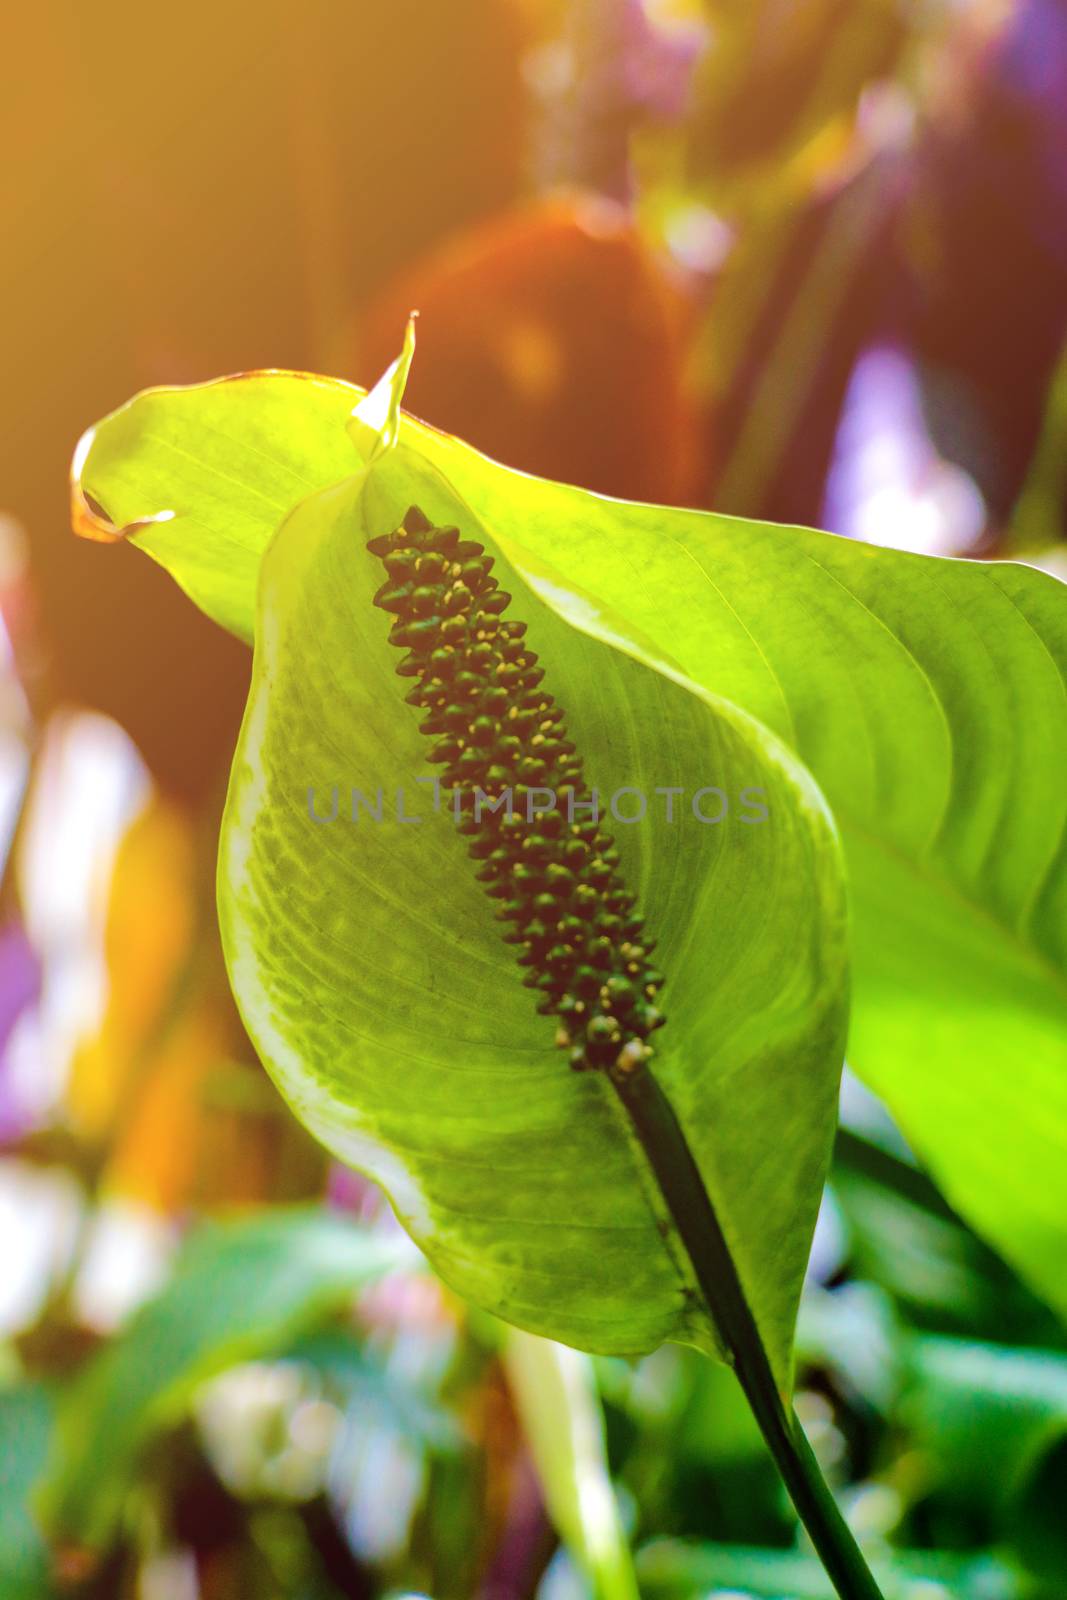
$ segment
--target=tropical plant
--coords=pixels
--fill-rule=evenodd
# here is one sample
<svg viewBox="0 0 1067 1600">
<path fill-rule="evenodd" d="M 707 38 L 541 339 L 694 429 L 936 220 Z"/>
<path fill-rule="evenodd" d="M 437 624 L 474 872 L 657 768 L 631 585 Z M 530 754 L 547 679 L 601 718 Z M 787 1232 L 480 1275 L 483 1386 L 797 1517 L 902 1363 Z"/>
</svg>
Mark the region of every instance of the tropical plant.
<svg viewBox="0 0 1067 1600">
<path fill-rule="evenodd" d="M 75 524 L 91 537 L 127 538 L 163 565 L 207 614 L 254 646 L 253 679 L 219 843 L 219 912 L 231 983 L 259 1054 L 299 1116 L 336 1155 L 374 1175 L 441 1276 L 470 1300 L 524 1329 L 603 1355 L 637 1355 L 675 1339 L 732 1362 L 798 1509 L 842 1597 L 880 1593 L 822 1479 L 788 1400 L 797 1303 L 834 1132 L 852 963 L 851 1063 L 887 1101 L 959 1211 L 1061 1310 L 1067 1066 L 1067 832 L 1064 588 L 1035 569 L 910 556 L 810 531 L 610 500 L 512 472 L 400 413 L 413 336 L 403 354 L 369 396 L 333 380 L 273 372 L 141 395 L 86 436 L 74 462 Z M 595 788 L 606 813 L 578 810 Z"/>
</svg>

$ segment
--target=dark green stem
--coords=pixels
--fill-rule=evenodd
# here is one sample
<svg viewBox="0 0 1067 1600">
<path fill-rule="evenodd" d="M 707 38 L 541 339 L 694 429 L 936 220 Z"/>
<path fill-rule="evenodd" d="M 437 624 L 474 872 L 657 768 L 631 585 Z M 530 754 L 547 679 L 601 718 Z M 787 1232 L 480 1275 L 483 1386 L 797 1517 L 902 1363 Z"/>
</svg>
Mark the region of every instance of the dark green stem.
<svg viewBox="0 0 1067 1600">
<path fill-rule="evenodd" d="M 732 1356 L 740 1382 L 797 1511 L 841 1600 L 884 1600 L 828 1488 L 795 1413 L 779 1391 L 726 1240 L 687 1141 L 670 1104 L 651 1071 L 646 1068 L 627 1076 L 614 1076 L 613 1084 L 647 1155 L 718 1328 Z"/>
</svg>

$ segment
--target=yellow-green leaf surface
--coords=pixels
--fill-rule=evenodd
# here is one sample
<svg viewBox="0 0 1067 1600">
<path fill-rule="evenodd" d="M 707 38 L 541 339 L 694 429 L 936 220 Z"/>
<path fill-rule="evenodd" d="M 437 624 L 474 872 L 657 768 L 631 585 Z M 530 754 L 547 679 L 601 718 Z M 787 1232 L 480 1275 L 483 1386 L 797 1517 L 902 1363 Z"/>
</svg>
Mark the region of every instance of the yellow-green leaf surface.
<svg viewBox="0 0 1067 1600">
<path fill-rule="evenodd" d="M 671 1337 L 716 1349 L 714 1326 L 644 1157 L 604 1076 L 572 1072 L 516 963 L 447 805 L 435 811 L 427 742 L 404 695 L 387 616 L 372 603 L 385 573 L 366 540 L 394 529 L 411 503 L 484 545 L 542 666 L 605 811 L 620 790 L 619 812 L 645 819 L 610 823 L 668 983 L 669 1023 L 656 1037 L 655 1069 L 679 1116 L 715 1202 L 779 1382 L 787 1385 L 793 1320 L 833 1128 L 845 1008 L 844 910 L 837 846 L 818 792 L 774 738 L 739 711 L 648 659 L 590 599 L 485 527 L 418 455 L 402 447 L 382 463 L 302 502 L 282 524 L 261 565 L 252 688 L 233 771 L 220 848 L 220 917 L 232 983 L 257 1049 L 301 1117 L 340 1157 L 375 1174 L 440 1274 L 465 1296 L 527 1329 L 595 1351 L 637 1354 Z M 698 820 L 692 800 L 714 786 L 730 798 L 722 824 Z M 759 791 L 767 819 L 747 822 L 742 790 Z M 352 790 L 383 811 L 352 820 Z M 705 793 L 699 811 L 714 817 L 722 801 Z"/>
<path fill-rule="evenodd" d="M 1061 1263 L 1067 1199 L 1067 724 L 1067 590 L 1047 575 L 1013 564 L 962 563 L 878 549 L 807 530 L 617 502 L 514 473 L 406 417 L 401 437 L 444 473 L 482 519 L 588 592 L 695 681 L 757 717 L 800 753 L 829 799 L 845 843 L 854 919 L 852 1060 L 887 1101 L 956 1204 L 1052 1302 L 1067 1306 Z M 96 517 L 76 494 L 77 520 L 102 536 L 123 527 L 221 623 L 251 638 L 257 566 L 276 524 L 298 500 L 351 471 L 345 422 L 360 392 L 340 383 L 269 372 L 189 389 L 146 393 L 103 422 L 83 444 L 78 481 L 111 519 Z M 162 511 L 172 518 L 137 529 L 131 525 Z"/>
</svg>

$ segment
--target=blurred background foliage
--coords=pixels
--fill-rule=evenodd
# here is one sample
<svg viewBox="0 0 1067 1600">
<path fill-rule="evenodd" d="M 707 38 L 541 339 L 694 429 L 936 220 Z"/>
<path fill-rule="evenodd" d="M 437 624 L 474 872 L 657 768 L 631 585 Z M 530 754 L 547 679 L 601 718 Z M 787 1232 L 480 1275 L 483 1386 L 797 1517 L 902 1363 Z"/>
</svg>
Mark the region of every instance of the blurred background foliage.
<svg viewBox="0 0 1067 1600">
<path fill-rule="evenodd" d="M 213 837 L 249 670 L 246 653 L 189 607 L 152 563 L 69 539 L 64 475 L 80 429 L 140 388 L 266 365 L 325 370 L 367 383 L 395 353 L 408 309 L 423 312 L 410 409 L 512 465 L 615 494 L 803 523 L 933 553 L 1025 556 L 1067 571 L 1067 4 L 1054 0 L 394 0 L 156 8 L 43 0 L 13 16 L 0 77 L 4 412 L 0 456 L 0 1596 L 159 1600 L 322 1600 L 421 1593 L 445 1600 L 635 1594 L 626 1562 L 597 1557 L 590 1507 L 611 1473 L 605 1549 L 624 1527 L 650 1599 L 828 1596 L 731 1375 L 676 1347 L 634 1365 L 559 1356 L 558 1383 L 502 1329 L 456 1303 L 420 1265 L 371 1185 L 330 1165 L 291 1121 L 253 1058 L 228 995 L 213 919 Z M 1067 1577 L 1067 1344 L 1062 1326 L 952 1214 L 875 1100 L 846 1078 L 842 1126 L 799 1328 L 798 1409 L 892 1600 L 1059 1600 Z"/>
</svg>

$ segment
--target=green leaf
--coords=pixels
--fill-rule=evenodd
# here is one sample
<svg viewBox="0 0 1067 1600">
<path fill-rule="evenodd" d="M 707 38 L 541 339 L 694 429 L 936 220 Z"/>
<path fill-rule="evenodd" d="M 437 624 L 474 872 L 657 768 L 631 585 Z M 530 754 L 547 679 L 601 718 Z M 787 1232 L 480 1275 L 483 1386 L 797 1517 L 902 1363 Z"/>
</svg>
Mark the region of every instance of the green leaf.
<svg viewBox="0 0 1067 1600">
<path fill-rule="evenodd" d="M 1059 1353 L 928 1336 L 915 1338 L 907 1348 L 908 1383 L 899 1414 L 914 1443 L 927 1460 L 927 1489 L 962 1508 L 970 1519 L 989 1515 L 998 1534 L 1009 1539 L 1028 1567 L 1060 1580 L 1067 1567 L 1067 1530 L 1062 1516 L 1067 1483 L 1067 1357 Z"/>
<path fill-rule="evenodd" d="M 638 1573 L 646 1600 L 693 1600 L 693 1596 L 722 1596 L 722 1600 L 751 1596 L 753 1600 L 832 1600 L 834 1591 L 814 1559 L 804 1554 L 776 1549 L 663 1541 L 648 1545 L 638 1556 Z M 895 1553 L 872 1563 L 887 1600 L 1052 1600 L 1052 1593 L 1024 1578 L 990 1554 L 962 1557 L 920 1551 Z"/>
<path fill-rule="evenodd" d="M 827 795 L 845 842 L 854 918 L 853 1064 L 886 1100 L 958 1209 L 1056 1306 L 1067 1307 L 1061 1260 L 1067 1193 L 1067 762 L 1067 592 L 1054 578 L 1019 565 L 948 561 L 870 547 L 807 530 L 612 501 L 508 471 L 457 441 L 405 418 L 400 437 L 441 470 L 482 520 L 613 612 L 623 630 L 675 662 L 688 677 L 757 717 L 796 749 Z M 80 450 L 75 517 L 102 537 L 122 526 L 224 625 L 250 639 L 259 559 L 278 522 L 303 495 L 336 482 L 353 469 L 345 423 L 360 392 L 342 384 L 270 372 L 197 388 L 148 393 L 103 422 Z M 79 495 L 83 485 L 113 521 L 91 513 Z M 138 519 L 166 510 L 175 516 L 136 531 Z"/>
<path fill-rule="evenodd" d="M 51 1418 L 51 1403 L 44 1389 L 35 1385 L 21 1385 L 0 1392 L 0 1592 L 6 1600 L 46 1600 L 54 1591 L 49 1578 L 50 1556 L 43 1537 L 30 1510 L 32 1490 L 46 1459 Z"/>
<path fill-rule="evenodd" d="M 452 440 L 430 443 L 458 486 L 490 522 L 506 517 L 510 533 L 539 552 L 566 526 L 566 572 L 672 656 L 681 669 L 771 726 L 798 752 L 825 792 L 844 838 L 853 912 L 853 1023 L 848 1054 L 854 1067 L 887 1101 L 957 1207 L 1062 1311 L 1067 1305 L 1062 1266 L 1062 1221 L 1067 1204 L 1067 769 L 1067 589 L 1044 573 L 1017 565 L 956 562 L 880 549 L 806 530 L 610 502 L 535 480 L 523 480 L 522 494 Z"/>
<path fill-rule="evenodd" d="M 126 1329 L 92 1361 L 60 1403 L 52 1456 L 40 1498 L 42 1514 L 54 1534 L 96 1546 L 105 1546 L 119 1517 L 142 1450 L 153 1435 L 181 1421 L 199 1384 L 232 1364 L 273 1353 L 324 1316 L 347 1305 L 358 1290 L 385 1271 L 413 1259 L 406 1241 L 367 1234 L 346 1218 L 316 1209 L 296 1207 L 269 1211 L 244 1219 L 201 1227 L 184 1247 L 173 1275 L 161 1292 L 137 1312 Z"/>
<path fill-rule="evenodd" d="M 578 748 L 604 801 L 626 786 L 650 798 L 646 821 L 611 826 L 668 981 L 670 1023 L 657 1037 L 656 1072 L 680 1118 L 720 1215 L 780 1386 L 788 1387 L 793 1320 L 833 1129 L 844 1012 L 843 922 L 837 849 L 818 795 L 774 739 L 743 715 L 649 658 L 563 580 L 488 532 L 435 472 L 403 448 L 371 471 L 303 502 L 279 530 L 262 565 L 253 682 L 231 781 L 220 846 L 220 918 L 231 980 L 256 1047 L 302 1119 L 342 1158 L 373 1173 L 441 1275 L 470 1300 L 531 1331 L 603 1353 L 640 1353 L 671 1337 L 717 1349 L 715 1326 L 657 1186 L 602 1073 L 573 1073 L 527 988 L 452 818 L 417 781 L 433 773 L 383 612 L 372 603 L 385 573 L 366 540 L 394 529 L 413 501 L 438 525 L 455 523 L 490 552 Z M 700 823 L 692 814 L 691 797 L 713 783 L 736 798 L 746 787 L 763 791 L 770 820 L 761 825 Z M 383 821 L 349 819 L 351 790 L 383 805 Z M 336 823 L 312 820 L 308 790 L 327 817 L 334 787 L 346 804 Z M 655 788 L 674 785 L 684 794 L 672 823 Z"/>
</svg>

